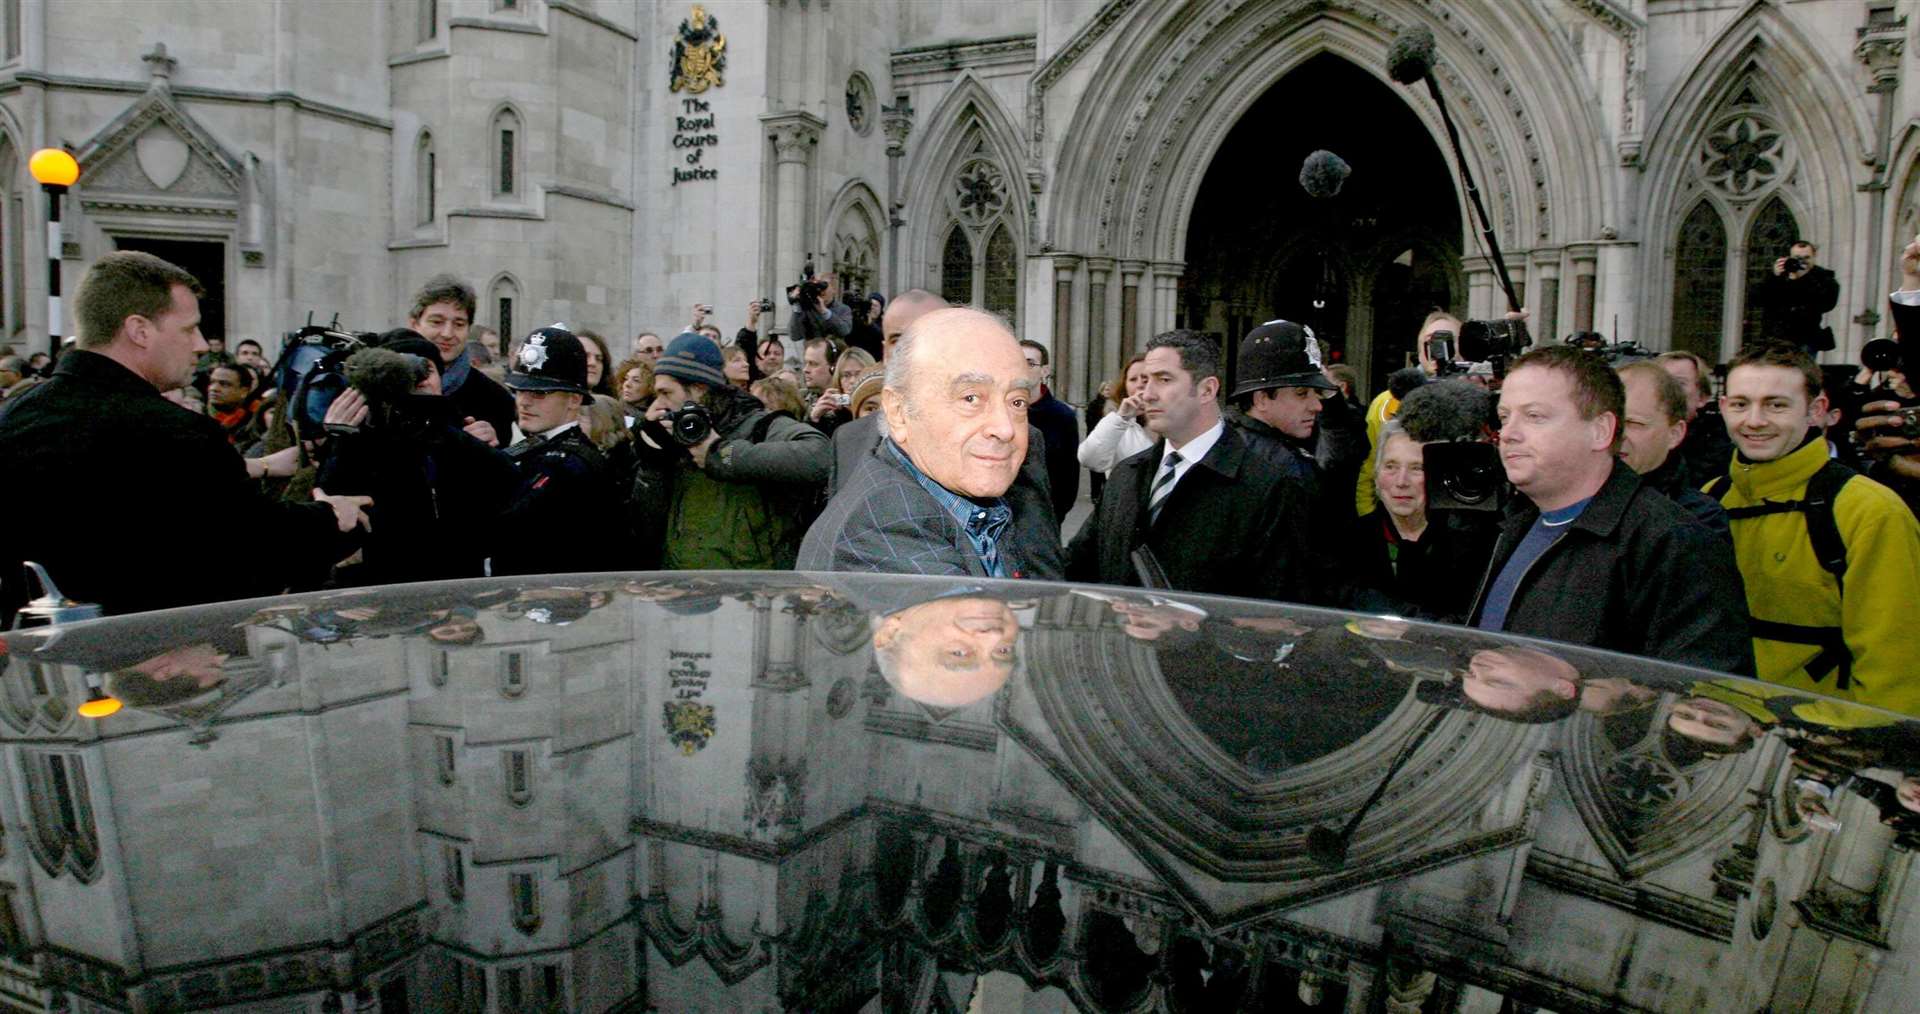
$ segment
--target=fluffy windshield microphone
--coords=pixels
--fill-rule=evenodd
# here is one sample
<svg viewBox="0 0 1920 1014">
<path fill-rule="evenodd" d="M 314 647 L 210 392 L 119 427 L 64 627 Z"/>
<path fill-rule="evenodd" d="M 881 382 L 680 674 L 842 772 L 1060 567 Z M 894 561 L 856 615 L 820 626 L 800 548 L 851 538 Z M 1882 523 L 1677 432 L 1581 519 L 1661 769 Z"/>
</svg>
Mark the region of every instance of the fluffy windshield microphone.
<svg viewBox="0 0 1920 1014">
<path fill-rule="evenodd" d="M 1310 197 L 1323 199 L 1336 196 L 1352 171 L 1351 166 L 1337 155 L 1327 150 L 1316 150 L 1305 159 L 1299 177 L 1300 185 Z"/>
<path fill-rule="evenodd" d="M 1421 26 L 1415 26 L 1398 35 L 1389 50 L 1387 59 L 1390 76 L 1397 82 L 1403 84 L 1413 84 L 1426 78 L 1430 72 L 1435 58 L 1435 38 L 1430 30 Z"/>
<path fill-rule="evenodd" d="M 1497 429 L 1496 397 L 1491 393 L 1463 377 L 1424 384 L 1408 393 L 1395 417 L 1409 437 L 1419 442 L 1478 440 L 1490 429 Z"/>
</svg>

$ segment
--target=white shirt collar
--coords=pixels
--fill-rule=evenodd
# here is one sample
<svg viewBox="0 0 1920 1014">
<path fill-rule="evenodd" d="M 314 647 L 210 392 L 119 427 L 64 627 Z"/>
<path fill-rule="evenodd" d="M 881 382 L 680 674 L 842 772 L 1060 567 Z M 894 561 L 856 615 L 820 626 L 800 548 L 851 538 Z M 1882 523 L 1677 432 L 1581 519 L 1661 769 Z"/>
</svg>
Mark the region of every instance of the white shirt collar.
<svg viewBox="0 0 1920 1014">
<path fill-rule="evenodd" d="M 1177 450 L 1181 457 L 1181 463 L 1177 469 L 1183 472 L 1185 468 L 1205 457 L 1225 432 L 1225 421 L 1223 417 L 1210 428 L 1181 447 L 1175 448 L 1168 442 L 1159 466 L 1165 467 L 1165 455 Z"/>
<path fill-rule="evenodd" d="M 530 435 L 537 436 L 543 439 L 551 439 L 561 435 L 571 428 L 576 428 L 581 426 L 577 419 L 560 425 L 542 433 Z"/>
</svg>

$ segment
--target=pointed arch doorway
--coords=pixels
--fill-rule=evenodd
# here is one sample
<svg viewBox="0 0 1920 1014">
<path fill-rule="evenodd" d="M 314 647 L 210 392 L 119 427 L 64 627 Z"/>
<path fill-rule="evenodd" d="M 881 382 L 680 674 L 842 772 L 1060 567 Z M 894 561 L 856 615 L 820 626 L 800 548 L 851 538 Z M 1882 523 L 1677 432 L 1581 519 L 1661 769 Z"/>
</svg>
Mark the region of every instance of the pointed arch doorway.
<svg viewBox="0 0 1920 1014">
<path fill-rule="evenodd" d="M 1406 362 L 1421 318 L 1434 306 L 1465 310 L 1461 219 L 1452 173 L 1427 128 L 1386 84 L 1338 56 L 1323 53 L 1308 60 L 1274 84 L 1240 119 L 1210 162 L 1188 222 L 1181 317 L 1184 326 L 1225 336 L 1230 365 L 1242 335 L 1260 322 L 1279 317 L 1305 322 L 1332 345 L 1338 358 L 1355 366 L 1367 391 L 1383 389 L 1386 375 Z M 1302 162 L 1315 149 L 1333 150 L 1354 168 L 1337 198 L 1310 199 L 1297 181 Z"/>
</svg>

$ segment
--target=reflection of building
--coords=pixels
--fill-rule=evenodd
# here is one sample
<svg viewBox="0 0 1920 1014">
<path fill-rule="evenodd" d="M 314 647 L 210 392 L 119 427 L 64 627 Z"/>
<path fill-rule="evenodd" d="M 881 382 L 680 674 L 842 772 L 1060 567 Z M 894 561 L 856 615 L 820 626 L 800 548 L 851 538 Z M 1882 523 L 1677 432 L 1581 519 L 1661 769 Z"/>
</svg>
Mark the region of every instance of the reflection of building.
<svg viewBox="0 0 1920 1014">
<path fill-rule="evenodd" d="M 709 3 L 711 26 L 687 3 L 632 0 L 335 0 L 322 4 L 4 0 L 0 51 L 1 341 L 42 342 L 45 279 L 34 260 L 44 213 L 24 170 L 25 153 L 43 144 L 72 143 L 84 169 L 67 209 L 69 295 L 80 268 L 115 247 L 151 248 L 187 263 L 213 286 L 209 333 L 274 336 L 315 308 L 365 328 L 395 321 L 410 290 L 436 269 L 464 275 L 481 292 L 480 322 L 512 331 L 557 318 L 607 331 L 619 353 L 636 330 L 679 328 L 692 301 L 712 302 L 730 329 L 753 297 L 777 297 L 811 254 L 861 287 L 923 286 L 1010 314 L 1019 332 L 1052 342 L 1061 394 L 1082 400 L 1152 333 L 1177 325 L 1237 335 L 1277 314 L 1317 324 L 1372 383 L 1402 358 L 1429 303 L 1486 316 L 1501 305 L 1466 205 L 1451 183 L 1447 142 L 1431 98 L 1388 81 L 1382 61 L 1395 32 L 1420 24 L 1438 36 L 1439 72 L 1500 242 L 1541 335 L 1592 329 L 1721 358 L 1757 328 L 1746 298 L 1797 232 L 1818 240 L 1843 289 L 1832 323 L 1845 359 L 1878 332 L 1893 252 L 1920 216 L 1920 100 L 1903 83 L 1910 12 L 1896 1 L 1515 0 L 1090 0 L 1078 3 Z M 1324 145 L 1354 163 L 1346 202 L 1312 207 L 1292 182 L 1301 156 Z"/>
<path fill-rule="evenodd" d="M 1417 1010 L 1897 1010 L 1912 993 L 1917 943 L 1901 932 L 1908 862 L 1860 799 L 1840 803 L 1841 832 L 1813 832 L 1792 815 L 1780 742 L 1722 761 L 1683 756 L 1662 732 L 1667 706 L 1523 727 L 1465 711 L 1440 714 L 1408 692 L 1374 726 L 1293 765 L 1258 770 L 1235 761 L 1170 691 L 1166 654 L 1120 635 L 1103 604 L 1066 595 L 1022 611 L 1021 670 L 997 697 L 951 712 L 906 701 L 873 671 L 866 615 L 814 590 L 713 588 L 657 604 L 626 595 L 562 624 L 557 609 L 482 608 L 478 644 L 438 645 L 421 636 L 362 636 L 323 646 L 253 627 L 214 696 L 89 724 L 71 713 L 84 691 L 80 670 L 11 656 L 0 699 L 6 780 L 0 804 L 0 1002 L 37 1009 L 181 1009 L 279 1000 L 342 1010 L 802 1010 L 1022 1008 Z M 1414 740 L 1420 740 L 1335 867 L 1303 854 L 1312 826 L 1339 826 Z M 1299 663 L 1303 648 L 1237 655 Z"/>
</svg>

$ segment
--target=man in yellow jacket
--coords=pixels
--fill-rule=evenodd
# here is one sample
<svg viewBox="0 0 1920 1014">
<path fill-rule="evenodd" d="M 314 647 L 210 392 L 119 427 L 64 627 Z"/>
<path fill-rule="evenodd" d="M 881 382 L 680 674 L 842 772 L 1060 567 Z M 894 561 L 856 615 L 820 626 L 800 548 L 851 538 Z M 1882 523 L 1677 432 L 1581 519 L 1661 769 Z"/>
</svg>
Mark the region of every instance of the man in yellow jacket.
<svg viewBox="0 0 1920 1014">
<path fill-rule="evenodd" d="M 1760 679 L 1911 715 L 1920 715 L 1920 626 L 1913 622 L 1912 604 L 1920 601 L 1920 526 L 1894 491 L 1863 476 L 1835 472 L 1818 420 L 1827 413 L 1819 369 L 1806 354 L 1788 345 L 1751 345 L 1732 360 L 1720 408 L 1736 449 L 1728 473 L 1705 486 L 1727 508 L 1751 617 L 1757 670 Z"/>
</svg>

